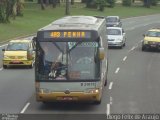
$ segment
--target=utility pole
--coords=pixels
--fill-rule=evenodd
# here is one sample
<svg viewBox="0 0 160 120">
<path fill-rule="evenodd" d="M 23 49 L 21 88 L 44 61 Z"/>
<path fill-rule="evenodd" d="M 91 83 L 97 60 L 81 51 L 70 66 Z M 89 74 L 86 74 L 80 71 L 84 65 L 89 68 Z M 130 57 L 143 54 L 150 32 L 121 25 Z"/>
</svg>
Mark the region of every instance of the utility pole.
<svg viewBox="0 0 160 120">
<path fill-rule="evenodd" d="M 66 0 L 66 6 L 65 15 L 69 15 L 70 14 L 69 9 L 69 0 Z"/>
</svg>

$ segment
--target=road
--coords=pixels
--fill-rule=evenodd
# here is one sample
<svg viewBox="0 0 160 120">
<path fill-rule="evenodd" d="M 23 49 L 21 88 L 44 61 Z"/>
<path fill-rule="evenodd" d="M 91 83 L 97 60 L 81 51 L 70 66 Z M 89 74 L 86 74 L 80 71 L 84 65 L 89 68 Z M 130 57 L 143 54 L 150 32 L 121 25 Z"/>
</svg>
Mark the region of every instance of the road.
<svg viewBox="0 0 160 120">
<path fill-rule="evenodd" d="M 39 114 L 69 114 L 67 115 L 76 114 L 89 114 L 94 116 L 100 114 L 128 114 L 126 113 L 132 114 L 147 113 L 145 114 L 154 113 L 160 113 L 160 93 L 159 95 L 160 87 L 160 73 L 159 75 L 160 67 L 160 63 L 159 65 L 160 57 L 159 52 L 155 51 L 147 52 L 141 52 L 141 42 L 143 39 L 143 33 L 150 28 L 160 26 L 160 15 L 155 15 L 139 17 L 124 19 L 122 21 L 123 27 L 125 31 L 127 36 L 127 40 L 126 45 L 123 49 L 109 49 L 109 69 L 108 84 L 104 91 L 101 105 L 83 104 L 73 104 L 75 103 L 67 104 L 58 103 L 54 104 L 47 104 L 39 103 L 35 101 L 34 88 L 34 69 L 18 68 L 2 69 L 2 54 L 1 50 L 4 46 L 1 45 L 0 50 L 0 109 L 0 113 L 4 113 Z M 69 119 L 73 119 L 71 115 Z"/>
</svg>

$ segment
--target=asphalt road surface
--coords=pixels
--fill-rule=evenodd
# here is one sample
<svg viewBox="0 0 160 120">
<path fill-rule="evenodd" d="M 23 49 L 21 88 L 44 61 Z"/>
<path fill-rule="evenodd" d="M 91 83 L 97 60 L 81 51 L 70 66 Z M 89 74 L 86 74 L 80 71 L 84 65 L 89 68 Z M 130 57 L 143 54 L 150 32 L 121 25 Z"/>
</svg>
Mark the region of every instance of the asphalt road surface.
<svg viewBox="0 0 160 120">
<path fill-rule="evenodd" d="M 2 53 L 1 49 L 5 47 L 5 45 L 0 44 L 0 113 L 37 114 L 39 114 L 39 120 L 48 118 L 52 114 L 58 115 L 62 115 L 60 119 L 66 119 L 67 117 L 71 120 L 75 119 L 74 117 L 83 119 L 83 115 L 85 115 L 86 119 L 102 119 L 100 115 L 113 114 L 138 114 L 143 113 L 147 114 L 152 113 L 160 113 L 160 63 L 160 51 L 141 52 L 141 43 L 143 39 L 143 35 L 149 28 L 156 27 L 160 26 L 160 14 L 155 15 L 139 17 L 124 19 L 122 21 L 123 27 L 126 33 L 126 39 L 127 37 L 126 46 L 122 49 L 109 49 L 109 69 L 108 84 L 103 93 L 103 97 L 102 102 L 100 105 L 67 103 L 68 104 L 58 103 L 50 103 L 46 105 L 35 100 L 34 75 L 34 68 L 32 69 L 24 68 L 24 67 L 4 69 L 2 67 Z M 34 115 L 33 119 L 38 119 L 36 116 L 38 115 Z M 47 116 L 41 114 L 50 114 Z"/>
</svg>

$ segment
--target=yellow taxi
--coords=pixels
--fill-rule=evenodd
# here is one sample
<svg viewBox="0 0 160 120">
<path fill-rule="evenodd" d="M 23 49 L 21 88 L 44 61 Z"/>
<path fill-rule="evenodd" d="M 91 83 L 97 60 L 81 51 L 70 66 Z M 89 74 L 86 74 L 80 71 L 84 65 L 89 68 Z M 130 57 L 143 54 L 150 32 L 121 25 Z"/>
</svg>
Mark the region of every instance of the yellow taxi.
<svg viewBox="0 0 160 120">
<path fill-rule="evenodd" d="M 32 40 L 11 40 L 8 44 L 6 48 L 7 49 L 2 49 L 3 52 L 4 50 L 3 57 L 3 67 L 4 69 L 11 65 L 13 66 L 17 66 L 21 65 L 28 66 L 30 68 L 32 68 L 34 64 L 35 60 L 35 47 Z"/>
<path fill-rule="evenodd" d="M 153 28 L 149 30 L 145 33 L 147 34 L 142 35 L 144 36 L 144 39 L 142 43 L 142 51 L 144 51 L 148 49 L 153 48 L 160 49 L 160 28 Z"/>
</svg>

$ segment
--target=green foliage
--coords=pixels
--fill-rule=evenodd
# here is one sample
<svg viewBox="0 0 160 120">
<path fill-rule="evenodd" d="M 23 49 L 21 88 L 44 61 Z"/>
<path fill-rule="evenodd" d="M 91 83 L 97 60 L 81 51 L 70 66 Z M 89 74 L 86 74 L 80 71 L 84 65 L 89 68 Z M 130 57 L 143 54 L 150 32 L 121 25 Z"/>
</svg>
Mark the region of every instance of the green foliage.
<svg viewBox="0 0 160 120">
<path fill-rule="evenodd" d="M 122 5 L 125 6 L 131 6 L 132 2 L 132 0 L 122 0 Z"/>
<path fill-rule="evenodd" d="M 15 16 L 22 16 L 23 14 L 22 15 L 23 0 L 0 0 L 0 23 L 6 23 L 10 22 L 10 19 L 8 19 L 12 16 L 15 20 Z"/>
<path fill-rule="evenodd" d="M 12 1 L 8 0 L 1 0 L 0 3 L 0 23 L 8 23 L 9 21 L 9 17 L 11 14 Z"/>
<path fill-rule="evenodd" d="M 6 22 L 6 13 L 5 15 L 6 10 L 5 7 L 6 9 L 6 4 L 2 4 L 1 2 L 0 7 L 0 23 L 2 23 Z"/>
<path fill-rule="evenodd" d="M 26 35 L 31 34 L 37 32 L 38 29 L 46 25 L 59 18 L 64 16 L 65 6 L 66 5 L 57 6 L 53 11 L 53 8 L 52 7 L 48 7 L 45 11 L 40 10 L 40 8 L 39 4 L 27 3 L 25 3 L 25 7 L 23 10 L 24 16 L 22 17 L 17 17 L 16 20 L 10 19 L 10 23 L 12 24 L 0 24 L 0 41 L 2 41 L 10 39 L 17 37 Z M 70 9 L 71 11 L 71 15 L 81 15 L 98 16 L 115 15 L 115 13 L 121 17 L 122 18 L 138 16 L 144 15 L 155 14 L 159 13 L 160 9 L 160 5 L 154 6 L 150 9 L 147 9 L 143 7 L 136 6 L 128 7 L 124 7 L 120 5 L 117 5 L 113 8 L 108 8 L 103 10 L 105 11 L 102 12 L 98 11 L 98 10 L 85 8 L 86 4 L 76 3 L 73 5 L 75 6 Z M 6 31 L 10 31 L 11 32 L 6 32 Z"/>
<path fill-rule="evenodd" d="M 106 4 L 106 0 L 96 0 L 96 4 L 98 5 L 100 11 L 104 11 L 104 8 Z"/>
<path fill-rule="evenodd" d="M 109 5 L 109 7 L 113 8 L 115 5 L 115 0 L 106 0 Z"/>
<path fill-rule="evenodd" d="M 97 4 L 97 0 L 86 0 L 86 7 L 89 8 L 93 8 L 97 9 L 98 5 Z"/>
<path fill-rule="evenodd" d="M 158 0 L 151 0 L 151 5 L 156 6 L 158 2 Z"/>
<path fill-rule="evenodd" d="M 106 6 L 106 0 L 87 0 L 86 3 L 86 7 L 89 8 L 93 8 L 97 9 L 98 7 L 98 10 L 103 11 L 104 11 L 104 7 Z"/>
</svg>

